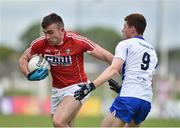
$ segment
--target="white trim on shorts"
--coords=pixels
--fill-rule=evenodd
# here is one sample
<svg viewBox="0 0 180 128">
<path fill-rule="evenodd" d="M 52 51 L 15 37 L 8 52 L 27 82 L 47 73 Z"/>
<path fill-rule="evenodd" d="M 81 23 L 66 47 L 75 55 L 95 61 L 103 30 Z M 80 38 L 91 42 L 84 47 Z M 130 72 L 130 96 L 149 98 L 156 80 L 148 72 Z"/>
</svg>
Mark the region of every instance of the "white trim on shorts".
<svg viewBox="0 0 180 128">
<path fill-rule="evenodd" d="M 62 99 L 66 96 L 73 96 L 74 98 L 74 93 L 75 91 L 80 89 L 80 87 L 78 85 L 87 83 L 85 82 L 81 83 L 75 84 L 59 89 L 59 88 L 52 87 L 51 90 L 51 114 L 53 114 L 57 108 Z M 80 104 L 83 104 L 89 96 L 88 94 L 87 96 L 83 98 L 80 102 L 82 103 Z"/>
</svg>

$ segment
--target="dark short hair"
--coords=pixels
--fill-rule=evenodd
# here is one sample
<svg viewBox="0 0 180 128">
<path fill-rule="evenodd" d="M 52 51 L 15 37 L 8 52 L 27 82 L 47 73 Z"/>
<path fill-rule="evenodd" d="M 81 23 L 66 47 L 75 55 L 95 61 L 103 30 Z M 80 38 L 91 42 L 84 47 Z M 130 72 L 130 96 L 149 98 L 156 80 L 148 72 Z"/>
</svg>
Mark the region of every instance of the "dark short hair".
<svg viewBox="0 0 180 128">
<path fill-rule="evenodd" d="M 42 28 L 45 28 L 50 25 L 54 23 L 55 23 L 60 27 L 64 27 L 64 23 L 61 17 L 58 15 L 54 13 L 52 13 L 44 17 L 41 24 Z"/>
<path fill-rule="evenodd" d="M 135 27 L 137 32 L 139 33 L 137 34 L 143 34 L 145 30 L 146 26 L 146 19 L 145 18 L 142 14 L 134 13 L 132 14 L 131 14 L 125 17 L 125 21 L 127 21 L 127 23 L 130 27 L 133 26 Z"/>
</svg>

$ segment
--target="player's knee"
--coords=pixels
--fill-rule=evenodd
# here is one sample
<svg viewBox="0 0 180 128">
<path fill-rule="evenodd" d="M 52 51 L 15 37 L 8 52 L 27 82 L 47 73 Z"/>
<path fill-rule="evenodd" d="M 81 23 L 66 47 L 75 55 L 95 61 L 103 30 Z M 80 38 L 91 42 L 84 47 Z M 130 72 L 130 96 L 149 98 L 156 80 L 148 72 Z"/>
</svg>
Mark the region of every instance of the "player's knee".
<svg viewBox="0 0 180 128">
<path fill-rule="evenodd" d="M 56 127 L 67 127 L 68 126 L 67 122 L 64 121 L 60 119 L 55 118 L 54 117 L 52 121 L 55 128 Z"/>
</svg>

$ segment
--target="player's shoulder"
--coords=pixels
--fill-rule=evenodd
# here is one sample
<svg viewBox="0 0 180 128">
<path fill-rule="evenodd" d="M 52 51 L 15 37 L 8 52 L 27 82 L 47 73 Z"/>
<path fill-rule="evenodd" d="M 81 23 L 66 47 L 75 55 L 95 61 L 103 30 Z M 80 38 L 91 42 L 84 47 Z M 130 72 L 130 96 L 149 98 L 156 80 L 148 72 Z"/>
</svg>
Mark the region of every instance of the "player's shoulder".
<svg viewBox="0 0 180 128">
<path fill-rule="evenodd" d="M 88 41 L 90 40 L 86 38 L 88 37 L 85 37 L 77 33 L 78 32 L 67 31 L 65 35 L 66 37 L 67 38 L 75 40 L 84 41 Z"/>
<path fill-rule="evenodd" d="M 82 45 L 86 44 L 91 45 L 93 45 L 94 47 L 95 43 L 94 42 L 88 39 L 88 38 L 78 34 L 78 33 L 70 31 L 68 31 L 67 33 L 66 31 L 65 38 L 68 39 L 72 40 L 72 42 Z"/>
<path fill-rule="evenodd" d="M 71 39 L 79 39 L 83 37 L 76 32 L 68 31 L 66 31 L 65 36 L 66 38 Z"/>
<path fill-rule="evenodd" d="M 145 40 L 141 41 L 143 42 L 139 42 L 139 46 L 140 45 L 152 51 L 156 51 L 155 50 L 153 46 L 149 41 Z"/>
<path fill-rule="evenodd" d="M 37 38 L 31 42 L 30 46 L 31 44 L 31 46 L 36 45 L 40 45 L 44 43 L 46 39 L 45 36 L 40 36 L 42 37 Z"/>
<path fill-rule="evenodd" d="M 130 42 L 129 39 L 125 39 L 125 40 L 120 41 L 117 46 L 119 47 L 120 46 L 128 46 L 130 44 L 127 42 Z"/>
<path fill-rule="evenodd" d="M 129 43 L 140 42 L 138 41 L 143 41 L 143 39 L 135 38 L 131 38 L 124 40 Z"/>
<path fill-rule="evenodd" d="M 71 37 L 73 37 L 79 35 L 77 32 L 69 31 L 67 31 L 65 32 L 66 36 Z"/>
<path fill-rule="evenodd" d="M 135 41 L 133 38 L 128 38 L 130 39 L 125 39 L 119 42 L 119 43 L 124 44 L 126 44 L 131 43 Z"/>
<path fill-rule="evenodd" d="M 142 46 L 149 48 L 152 50 L 154 49 L 150 42 L 143 38 L 132 38 L 125 40 L 131 44 L 136 46 L 137 43 Z"/>
</svg>

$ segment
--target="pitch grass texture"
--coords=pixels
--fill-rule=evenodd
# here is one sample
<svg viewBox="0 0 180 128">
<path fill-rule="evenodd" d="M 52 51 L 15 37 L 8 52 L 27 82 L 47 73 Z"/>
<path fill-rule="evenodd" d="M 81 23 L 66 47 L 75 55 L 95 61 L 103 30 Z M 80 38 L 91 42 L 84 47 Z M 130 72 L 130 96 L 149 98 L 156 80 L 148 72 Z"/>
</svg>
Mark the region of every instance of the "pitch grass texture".
<svg viewBox="0 0 180 128">
<path fill-rule="evenodd" d="M 50 117 L 46 116 L 4 116 L 0 115 L 0 127 L 53 127 L 51 121 Z M 149 119 L 144 122 L 143 121 L 142 127 L 180 127 L 180 118 L 179 120 L 171 119 L 167 120 L 169 119 L 162 120 L 164 119 Z M 101 117 L 79 117 L 76 119 L 75 126 L 78 127 L 100 127 L 101 121 L 104 119 Z"/>
</svg>

